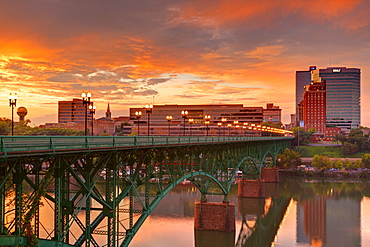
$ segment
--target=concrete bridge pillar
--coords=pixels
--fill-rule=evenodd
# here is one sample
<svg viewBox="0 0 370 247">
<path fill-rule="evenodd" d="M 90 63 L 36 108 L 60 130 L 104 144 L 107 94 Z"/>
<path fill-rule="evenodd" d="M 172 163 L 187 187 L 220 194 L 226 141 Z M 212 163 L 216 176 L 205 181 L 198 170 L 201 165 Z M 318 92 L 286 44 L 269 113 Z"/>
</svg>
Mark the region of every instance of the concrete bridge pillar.
<svg viewBox="0 0 370 247">
<path fill-rule="evenodd" d="M 235 231 L 235 205 L 227 202 L 217 203 L 219 202 L 195 202 L 194 217 L 194 226 L 195 230 L 205 230 L 220 231 L 231 232 Z"/>
<path fill-rule="evenodd" d="M 259 179 L 255 180 L 251 180 L 242 179 L 238 180 L 238 197 L 242 197 L 259 198 L 264 198 L 265 196 L 265 183 L 264 181 Z"/>
<path fill-rule="evenodd" d="M 271 183 L 275 183 L 279 182 L 279 173 L 278 168 L 263 168 L 261 172 L 261 178 L 266 181 L 264 182 Z"/>
<path fill-rule="evenodd" d="M 238 210 L 239 212 L 243 217 L 248 214 L 255 215 L 258 217 L 262 216 L 264 214 L 265 206 L 265 198 L 245 198 L 241 197 L 239 198 L 238 199 Z"/>
</svg>

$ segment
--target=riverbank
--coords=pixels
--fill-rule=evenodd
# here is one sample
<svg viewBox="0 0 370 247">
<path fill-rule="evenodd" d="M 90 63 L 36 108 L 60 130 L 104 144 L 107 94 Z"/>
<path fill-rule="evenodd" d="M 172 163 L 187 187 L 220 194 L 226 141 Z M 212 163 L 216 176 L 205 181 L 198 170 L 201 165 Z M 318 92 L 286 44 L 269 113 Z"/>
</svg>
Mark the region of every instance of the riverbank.
<svg viewBox="0 0 370 247">
<path fill-rule="evenodd" d="M 345 170 L 322 170 L 306 169 L 302 169 L 296 168 L 298 169 L 279 169 L 279 176 L 286 177 L 292 176 L 313 177 L 327 177 L 346 178 L 370 178 L 370 169 Z"/>
</svg>

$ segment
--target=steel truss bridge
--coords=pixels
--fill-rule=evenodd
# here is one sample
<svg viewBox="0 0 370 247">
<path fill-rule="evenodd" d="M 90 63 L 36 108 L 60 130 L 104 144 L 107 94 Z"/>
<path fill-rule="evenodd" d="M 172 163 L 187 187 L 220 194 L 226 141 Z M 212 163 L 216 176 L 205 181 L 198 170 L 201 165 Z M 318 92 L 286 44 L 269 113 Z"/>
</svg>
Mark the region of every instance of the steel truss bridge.
<svg viewBox="0 0 370 247">
<path fill-rule="evenodd" d="M 277 155 L 290 146 L 291 137 L 165 137 L 152 136 L 118 137 L 17 137 L 1 136 L 0 157 L 0 245 L 14 246 L 18 245 L 39 246 L 128 246 L 137 231 L 155 207 L 170 190 L 183 181 L 189 181 L 197 187 L 202 195 L 200 199 L 206 201 L 206 195 L 216 194 L 224 196 L 224 201 L 228 202 L 228 193 L 236 175 L 240 173 L 251 174 L 257 178 L 265 165 L 274 166 Z"/>
</svg>

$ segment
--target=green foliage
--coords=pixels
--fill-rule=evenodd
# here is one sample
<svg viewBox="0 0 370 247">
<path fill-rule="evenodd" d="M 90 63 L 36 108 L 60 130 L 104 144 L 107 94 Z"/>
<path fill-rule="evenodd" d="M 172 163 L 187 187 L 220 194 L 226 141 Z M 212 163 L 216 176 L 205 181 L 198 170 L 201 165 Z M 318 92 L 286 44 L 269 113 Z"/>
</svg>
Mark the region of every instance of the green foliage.
<svg viewBox="0 0 370 247">
<path fill-rule="evenodd" d="M 346 155 L 350 155 L 355 153 L 360 150 L 359 149 L 357 145 L 347 142 L 343 142 L 345 143 L 341 146 L 341 152 Z"/>
<path fill-rule="evenodd" d="M 273 123 L 269 122 L 264 122 L 260 124 L 262 125 L 260 126 L 264 126 L 276 128 L 280 128 L 280 129 L 284 127 L 282 126 L 284 126 L 282 122 Z"/>
<path fill-rule="evenodd" d="M 320 155 L 315 155 L 313 158 L 312 162 L 312 166 L 316 167 L 319 170 L 323 170 L 328 169 L 332 167 L 332 162 L 329 157 Z"/>
<path fill-rule="evenodd" d="M 11 120 L 6 118 L 0 118 L 0 135 L 6 135 L 10 134 L 11 130 Z"/>
<path fill-rule="evenodd" d="M 343 135 L 335 135 L 335 136 L 334 140 L 342 143 L 342 153 L 347 155 L 357 153 L 355 152 L 361 151 L 368 150 L 370 145 L 370 144 L 367 137 L 363 135 L 363 133 L 361 129 L 352 129 L 350 133 L 347 136 Z"/>
<path fill-rule="evenodd" d="M 332 167 L 338 169 L 343 169 L 344 167 L 343 162 L 339 159 L 335 159 L 332 163 Z"/>
<path fill-rule="evenodd" d="M 314 133 L 308 132 L 310 131 L 306 131 L 302 128 L 300 127 L 296 127 L 292 129 L 293 133 L 294 133 L 295 137 L 294 141 L 295 145 L 305 145 L 309 143 L 310 136 Z M 311 131 L 313 131 L 312 128 Z"/>
<path fill-rule="evenodd" d="M 346 155 L 341 152 L 341 146 L 300 146 L 298 150 L 298 147 L 294 147 L 294 150 L 299 151 L 302 157 L 312 157 L 316 154 L 319 154 L 327 156 L 333 158 L 361 158 L 362 156 L 365 152 L 358 152 L 350 155 Z"/>
<path fill-rule="evenodd" d="M 277 159 L 277 165 L 278 167 L 289 168 L 296 167 L 300 165 L 301 163 L 301 155 L 297 152 L 288 148 L 286 148 L 283 154 L 278 154 Z"/>
<path fill-rule="evenodd" d="M 312 135 L 312 134 L 317 132 L 315 128 L 314 127 L 310 127 L 312 128 L 309 128 L 308 132 Z"/>
<path fill-rule="evenodd" d="M 368 153 L 367 153 L 363 155 L 361 159 L 361 163 L 365 166 L 363 167 L 370 168 L 370 154 Z"/>
</svg>

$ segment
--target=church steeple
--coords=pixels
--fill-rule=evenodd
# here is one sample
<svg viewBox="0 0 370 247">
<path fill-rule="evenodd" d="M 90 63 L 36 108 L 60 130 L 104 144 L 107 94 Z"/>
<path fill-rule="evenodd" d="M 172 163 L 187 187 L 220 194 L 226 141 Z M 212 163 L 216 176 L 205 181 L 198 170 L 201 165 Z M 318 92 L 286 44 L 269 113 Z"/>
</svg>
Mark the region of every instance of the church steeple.
<svg viewBox="0 0 370 247">
<path fill-rule="evenodd" d="M 111 119 L 111 115 L 109 102 L 108 104 L 106 114 L 106 118 Z"/>
</svg>

